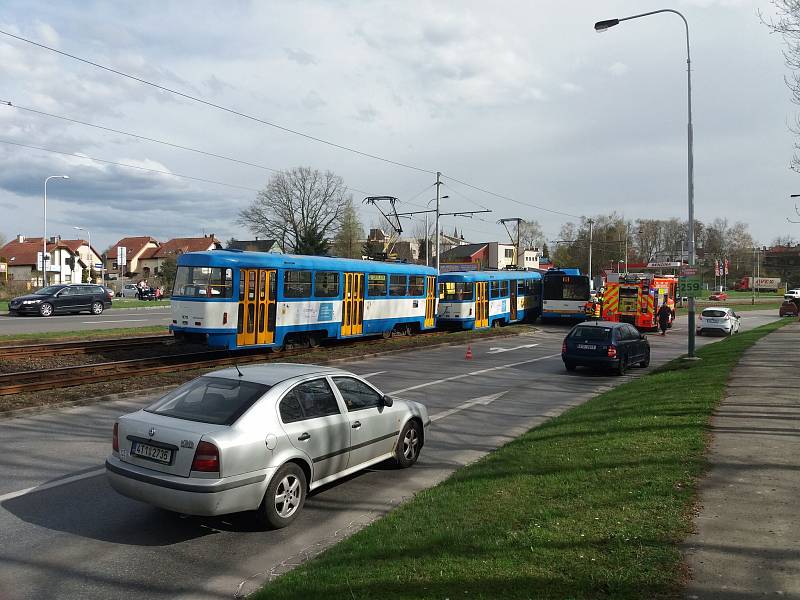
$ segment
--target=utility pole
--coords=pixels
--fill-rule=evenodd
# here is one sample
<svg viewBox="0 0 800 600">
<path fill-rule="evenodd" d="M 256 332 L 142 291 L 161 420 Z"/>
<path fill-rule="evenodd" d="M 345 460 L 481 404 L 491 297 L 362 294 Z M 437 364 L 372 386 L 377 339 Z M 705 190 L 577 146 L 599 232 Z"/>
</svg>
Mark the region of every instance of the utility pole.
<svg viewBox="0 0 800 600">
<path fill-rule="evenodd" d="M 521 254 L 520 239 L 520 234 L 521 224 L 525 221 L 520 218 L 510 218 L 506 219 L 501 219 L 497 222 L 503 224 L 509 236 L 510 240 L 516 247 L 516 258 L 515 263 L 516 268 L 520 268 L 519 262 Z M 517 224 L 517 228 L 516 243 L 514 242 L 514 238 L 512 234 L 505 223 L 514 222 Z"/>
<path fill-rule="evenodd" d="M 592 253 L 593 231 L 593 227 L 594 219 L 588 219 L 589 227 L 589 243 L 588 274 L 590 285 L 590 289 L 593 288 L 592 267 Z"/>
<path fill-rule="evenodd" d="M 442 185 L 441 178 L 441 172 L 437 171 L 436 178 L 436 220 L 435 218 L 436 226 L 436 263 L 435 263 L 437 275 L 440 273 L 440 186 Z"/>
</svg>

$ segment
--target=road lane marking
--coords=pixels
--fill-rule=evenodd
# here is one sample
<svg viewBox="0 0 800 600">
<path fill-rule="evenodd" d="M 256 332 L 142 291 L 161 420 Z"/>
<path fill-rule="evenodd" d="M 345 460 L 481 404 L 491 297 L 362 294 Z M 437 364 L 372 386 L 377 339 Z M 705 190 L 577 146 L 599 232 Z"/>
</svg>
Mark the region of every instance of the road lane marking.
<svg viewBox="0 0 800 600">
<path fill-rule="evenodd" d="M 131 322 L 135 322 L 146 321 L 150 319 L 123 319 L 121 320 L 113 320 L 91 321 L 84 321 L 83 324 L 99 324 L 112 323 Z"/>
<path fill-rule="evenodd" d="M 512 351 L 522 349 L 532 348 L 538 346 L 538 342 L 533 344 L 527 344 L 514 347 L 510 348 L 492 347 L 485 354 L 494 354 Z"/>
<path fill-rule="evenodd" d="M 447 382 L 472 376 L 515 367 L 561 356 L 560 353 L 517 362 L 479 370 L 432 381 L 389 392 L 389 395 L 397 394 L 422 388 Z"/>
<path fill-rule="evenodd" d="M 361 375 L 359 376 L 363 378 L 368 378 L 381 374 L 388 372 L 384 370 L 382 371 L 377 371 Z"/>
<path fill-rule="evenodd" d="M 432 422 L 445 418 L 455 413 L 459 412 L 476 405 L 487 405 L 506 394 L 509 390 L 476 398 L 468 401 L 456 407 L 436 414 L 431 417 Z"/>
<path fill-rule="evenodd" d="M 0 496 L 0 503 L 25 495 L 32 492 L 41 491 L 56 487 L 99 475 L 105 473 L 105 467 L 101 467 L 87 472 L 63 478 L 47 483 L 17 491 L 8 493 Z"/>
</svg>

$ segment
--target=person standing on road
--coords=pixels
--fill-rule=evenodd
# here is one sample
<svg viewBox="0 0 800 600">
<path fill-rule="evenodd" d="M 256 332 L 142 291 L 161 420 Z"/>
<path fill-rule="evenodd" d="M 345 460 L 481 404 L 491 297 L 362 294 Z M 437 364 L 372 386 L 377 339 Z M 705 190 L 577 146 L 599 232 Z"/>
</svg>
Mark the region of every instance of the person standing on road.
<svg viewBox="0 0 800 600">
<path fill-rule="evenodd" d="M 665 301 L 660 307 L 657 313 L 659 327 L 661 331 L 661 335 L 664 336 L 669 325 L 672 315 L 672 311 Z"/>
</svg>

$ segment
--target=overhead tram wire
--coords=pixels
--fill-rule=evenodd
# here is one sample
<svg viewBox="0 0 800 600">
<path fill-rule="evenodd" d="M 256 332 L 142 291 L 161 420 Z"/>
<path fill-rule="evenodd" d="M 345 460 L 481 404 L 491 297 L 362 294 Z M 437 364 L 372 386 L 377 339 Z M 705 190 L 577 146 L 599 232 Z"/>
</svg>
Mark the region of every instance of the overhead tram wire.
<svg viewBox="0 0 800 600">
<path fill-rule="evenodd" d="M 507 200 L 520 205 L 551 213 L 574 218 L 583 218 L 583 216 L 547 208 L 542 206 L 521 201 L 511 197 L 496 193 L 486 189 L 476 186 L 455 178 L 444 173 L 442 173 L 442 177 L 449 180 L 460 184 L 475 190 L 494 196 L 498 198 Z"/>
<path fill-rule="evenodd" d="M 147 80 L 124 72 L 25 38 L 0 29 L 0 34 L 58 54 L 120 76 L 184 98 L 255 122 L 320 143 L 342 150 L 404 168 L 435 175 L 434 171 L 383 157 L 340 144 L 298 131 L 282 125 L 224 106 L 203 99 Z"/>
<path fill-rule="evenodd" d="M 83 121 L 69 117 L 49 113 L 35 109 L 18 105 L 6 100 L 0 100 L 0 105 L 7 106 L 18 110 L 25 111 L 81 125 L 131 137 L 137 139 L 160 144 L 177 149 L 188 151 L 223 160 L 276 173 L 281 173 L 282 171 L 278 169 L 215 153 L 196 148 L 185 146 L 164 140 L 157 139 L 126 131 L 116 129 Z M 369 193 L 359 189 L 347 186 L 344 188 L 351 191 L 369 195 Z"/>
<path fill-rule="evenodd" d="M 436 175 L 436 171 L 397 161 L 363 151 L 295 130 L 273 122 L 185 93 L 101 64 L 0 29 L 0 34 L 74 60 L 140 83 L 228 113 L 289 133 L 351 153 L 401 167 L 430 174 Z M 582 216 L 546 208 L 542 206 L 524 202 L 474 185 L 442 173 L 445 178 L 481 192 L 525 206 L 551 213 L 574 218 L 582 218 Z"/>
<path fill-rule="evenodd" d="M 81 154 L 61 151 L 57 150 L 0 139 L 0 143 L 14 146 L 68 156 L 121 167 L 160 174 L 206 183 L 253 192 L 259 192 L 260 190 L 254 188 L 207 179 L 178 173 L 112 161 Z"/>
</svg>

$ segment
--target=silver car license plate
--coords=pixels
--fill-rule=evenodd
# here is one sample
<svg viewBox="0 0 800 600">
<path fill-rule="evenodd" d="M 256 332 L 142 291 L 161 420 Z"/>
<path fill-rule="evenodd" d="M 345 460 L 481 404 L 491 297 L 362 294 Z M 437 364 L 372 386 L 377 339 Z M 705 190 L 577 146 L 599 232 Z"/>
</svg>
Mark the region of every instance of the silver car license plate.
<svg viewBox="0 0 800 600">
<path fill-rule="evenodd" d="M 578 344 L 577 347 L 579 349 L 590 350 L 594 350 L 596 349 L 596 345 L 582 344 Z"/>
<path fill-rule="evenodd" d="M 172 452 L 171 450 L 137 442 L 134 442 L 132 446 L 131 453 L 135 456 L 164 464 L 170 464 L 172 459 Z"/>
</svg>

